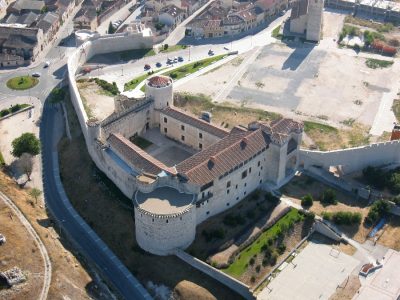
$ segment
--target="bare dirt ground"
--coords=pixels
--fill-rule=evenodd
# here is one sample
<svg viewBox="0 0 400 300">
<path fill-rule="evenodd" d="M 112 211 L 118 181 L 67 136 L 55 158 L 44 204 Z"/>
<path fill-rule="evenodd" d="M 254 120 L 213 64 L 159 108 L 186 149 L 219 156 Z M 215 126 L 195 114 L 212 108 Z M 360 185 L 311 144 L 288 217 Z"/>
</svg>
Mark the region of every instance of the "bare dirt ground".
<svg viewBox="0 0 400 300">
<path fill-rule="evenodd" d="M 329 299 L 330 300 L 351 300 L 361 286 L 360 280 L 359 280 L 358 276 L 354 275 L 350 275 L 340 286 L 337 290 Z"/>
<path fill-rule="evenodd" d="M 10 289 L 0 289 L 0 299 L 37 299 L 40 295 L 43 284 L 44 267 L 42 258 L 39 249 L 31 236 L 25 228 L 20 222 L 17 216 L 0 200 L 0 233 L 6 237 L 7 241 L 4 245 L 0 246 L 0 272 L 8 270 L 15 266 L 21 269 L 27 280 L 23 283 L 17 285 Z"/>
<path fill-rule="evenodd" d="M 130 200 L 126 198 L 123 204 L 115 193 L 115 186 L 111 190 L 110 185 L 106 185 L 98 175 L 87 151 L 85 143 L 82 135 L 76 136 L 80 129 L 76 126 L 72 130 L 74 134 L 71 142 L 64 140 L 59 144 L 60 158 L 60 170 L 65 190 L 74 207 L 103 240 L 122 261 L 135 276 L 145 285 L 150 281 L 168 286 L 171 290 L 184 280 L 190 281 L 206 289 L 217 299 L 241 299 L 238 295 L 209 277 L 187 265 L 174 256 L 161 257 L 148 254 L 139 248 L 136 242 L 134 222 L 130 205 Z M 73 120 L 77 116 L 70 114 L 69 119 L 77 125 Z"/>
<path fill-rule="evenodd" d="M 343 127 L 342 123 L 351 120 L 368 128 L 372 125 L 381 100 L 384 95 L 396 89 L 397 83 L 394 74 L 400 70 L 400 65 L 397 61 L 392 67 L 381 69 L 370 69 L 365 65 L 366 58 L 349 49 L 339 49 L 335 41 L 342 27 L 344 16 L 329 12 L 324 12 L 324 37 L 320 44 L 314 47 L 310 45 L 298 43 L 288 44 L 279 43 L 265 46 L 253 63 L 244 66 L 248 53 L 241 56 L 216 70 L 198 77 L 177 88 L 179 92 L 202 93 L 213 98 L 225 87 L 234 73 L 240 68 L 247 68 L 243 75 L 231 90 L 226 99 L 222 99 L 218 101 L 259 108 L 272 112 L 280 113 L 285 116 L 305 120 L 322 120 L 338 127 Z"/>
<path fill-rule="evenodd" d="M 15 166 L 16 159 L 11 155 L 12 147 L 11 143 L 14 139 L 27 132 L 33 133 L 37 138 L 39 135 L 39 122 L 41 105 L 39 100 L 35 100 L 29 101 L 28 98 L 14 103 L 25 104 L 33 104 L 34 108 L 20 113 L 0 121 L 0 150 L 4 157 L 6 164 L 11 166 L 15 176 L 21 184 L 27 181 L 26 175 L 20 173 Z M 26 187 L 34 187 L 41 188 L 42 184 L 40 169 L 41 159 L 40 161 L 40 156 L 35 156 L 33 159 L 34 162 L 32 174 L 32 181 L 26 183 Z"/>
<path fill-rule="evenodd" d="M 385 225 L 383 229 L 378 232 L 377 235 L 379 237 L 378 242 L 380 244 L 398 251 L 400 251 L 400 217 L 398 216 L 391 216 L 389 222 Z"/>
<path fill-rule="evenodd" d="M 72 253 L 70 246 L 66 240 L 58 235 L 58 229 L 55 229 L 47 213 L 39 199 L 38 204 L 31 205 L 36 202 L 28 195 L 26 189 L 21 189 L 4 173 L 0 171 L 0 190 L 8 196 L 20 209 L 31 223 L 45 245 L 49 254 L 52 264 L 52 280 L 49 292 L 49 299 L 63 300 L 68 299 L 90 299 L 90 295 L 94 295 L 98 298 L 98 293 L 94 287 L 93 281 L 81 264 Z M 17 299 L 35 299 L 35 297 L 25 297 Z M 7 237 L 12 244 L 13 237 Z M 3 222 L 0 222 L 2 231 Z M 17 254 L 23 253 L 23 250 Z M 27 250 L 32 251 L 29 247 Z"/>
<path fill-rule="evenodd" d="M 86 102 L 86 113 L 89 108 L 90 111 L 90 115 L 100 121 L 104 119 L 114 112 L 114 101 L 113 97 L 108 95 L 94 82 L 83 81 L 85 82 L 76 82 L 80 93 L 83 97 L 82 101 Z"/>
<path fill-rule="evenodd" d="M 320 216 L 324 211 L 329 212 L 347 211 L 354 212 L 358 212 L 362 214 L 363 218 L 368 214 L 369 209 L 366 202 L 362 199 L 358 200 L 353 197 L 336 190 L 336 194 L 338 202 L 338 205 L 323 205 L 319 200 L 323 192 L 330 187 L 311 178 L 304 175 L 300 175 L 295 177 L 286 185 L 281 190 L 284 195 L 290 198 L 294 203 L 301 204 L 301 198 L 307 194 L 311 194 L 314 199 L 313 205 L 309 210 Z M 364 243 L 371 228 L 364 227 L 363 222 L 359 227 L 351 226 L 339 226 L 337 227 L 353 239 L 361 243 Z"/>
</svg>

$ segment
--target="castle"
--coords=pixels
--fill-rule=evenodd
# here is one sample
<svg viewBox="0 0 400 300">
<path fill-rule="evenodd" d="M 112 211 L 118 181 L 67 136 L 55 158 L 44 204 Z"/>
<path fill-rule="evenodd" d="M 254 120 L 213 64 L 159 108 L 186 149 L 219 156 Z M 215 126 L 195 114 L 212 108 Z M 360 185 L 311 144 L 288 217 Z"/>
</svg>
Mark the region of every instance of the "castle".
<svg viewBox="0 0 400 300">
<path fill-rule="evenodd" d="M 322 22 L 323 16 L 324 0 L 298 0 L 293 3 L 290 19 L 290 32 L 300 34 L 304 34 L 306 40 L 318 42 L 320 41 L 322 33 Z"/>
<path fill-rule="evenodd" d="M 141 99 L 130 99 L 124 96 L 115 97 L 115 112 L 101 122 L 88 120 L 88 142 L 97 145 L 88 147 L 95 162 L 135 205 L 135 222 L 137 243 L 146 251 L 159 255 L 167 255 L 177 248 L 185 248 L 191 244 L 194 239 L 197 225 L 208 218 L 225 210 L 239 202 L 253 191 L 264 184 L 279 186 L 292 177 L 298 165 L 303 124 L 289 119 L 282 119 L 267 123 L 259 121 L 250 123 L 246 128 L 238 126 L 228 131 L 178 109 L 173 106 L 173 80 L 165 76 L 153 76 L 146 81 L 146 95 Z M 144 136 L 159 140 L 161 145 L 172 144 L 172 148 L 160 148 L 150 151 L 142 149 L 131 141 Z M 165 159 L 165 156 L 174 157 L 173 161 Z M 186 154 L 179 159 L 179 151 Z"/>
</svg>

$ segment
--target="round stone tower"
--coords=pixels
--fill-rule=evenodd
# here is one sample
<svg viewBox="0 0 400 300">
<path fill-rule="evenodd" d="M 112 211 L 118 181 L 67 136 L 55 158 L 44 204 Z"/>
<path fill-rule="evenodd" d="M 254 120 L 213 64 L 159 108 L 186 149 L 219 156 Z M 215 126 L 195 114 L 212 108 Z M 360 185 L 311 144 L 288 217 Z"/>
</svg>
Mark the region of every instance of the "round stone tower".
<svg viewBox="0 0 400 300">
<path fill-rule="evenodd" d="M 134 198 L 135 210 L 135 224 L 136 238 L 139 245 L 144 250 L 157 255 L 171 255 L 174 249 L 185 249 L 192 243 L 195 237 L 196 225 L 196 209 L 194 204 L 195 198 L 193 194 L 181 193 L 173 187 L 159 187 L 149 193 L 145 193 L 138 190 L 135 194 Z"/>
<path fill-rule="evenodd" d="M 150 97 L 154 99 L 154 109 L 162 109 L 168 106 L 173 106 L 173 80 L 169 77 L 160 75 L 156 75 L 148 79 L 146 83 L 146 96 Z"/>
</svg>

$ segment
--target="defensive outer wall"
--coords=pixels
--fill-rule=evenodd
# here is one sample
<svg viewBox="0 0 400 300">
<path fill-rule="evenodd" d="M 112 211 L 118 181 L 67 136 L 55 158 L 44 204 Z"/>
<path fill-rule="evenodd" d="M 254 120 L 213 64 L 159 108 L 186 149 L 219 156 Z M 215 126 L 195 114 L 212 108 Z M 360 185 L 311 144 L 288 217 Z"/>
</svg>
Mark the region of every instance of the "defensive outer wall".
<svg viewBox="0 0 400 300">
<path fill-rule="evenodd" d="M 400 163 L 400 141 L 391 141 L 389 142 L 378 143 L 365 146 L 340 150 L 330 151 L 320 151 L 300 150 L 300 166 L 307 170 L 313 167 L 316 167 L 324 169 L 328 171 L 331 166 L 340 167 L 341 171 L 346 174 L 361 170 L 368 166 L 381 166 L 396 163 Z"/>
</svg>

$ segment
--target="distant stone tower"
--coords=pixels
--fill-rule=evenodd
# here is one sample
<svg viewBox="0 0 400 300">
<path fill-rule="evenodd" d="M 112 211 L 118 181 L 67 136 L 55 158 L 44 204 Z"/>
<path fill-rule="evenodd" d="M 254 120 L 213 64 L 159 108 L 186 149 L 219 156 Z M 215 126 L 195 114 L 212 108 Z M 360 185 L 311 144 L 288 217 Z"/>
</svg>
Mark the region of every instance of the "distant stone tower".
<svg viewBox="0 0 400 300">
<path fill-rule="evenodd" d="M 308 0 L 308 15 L 306 35 L 306 39 L 312 41 L 319 41 L 321 37 L 322 26 L 323 12 L 324 4 L 324 0 Z"/>
</svg>

